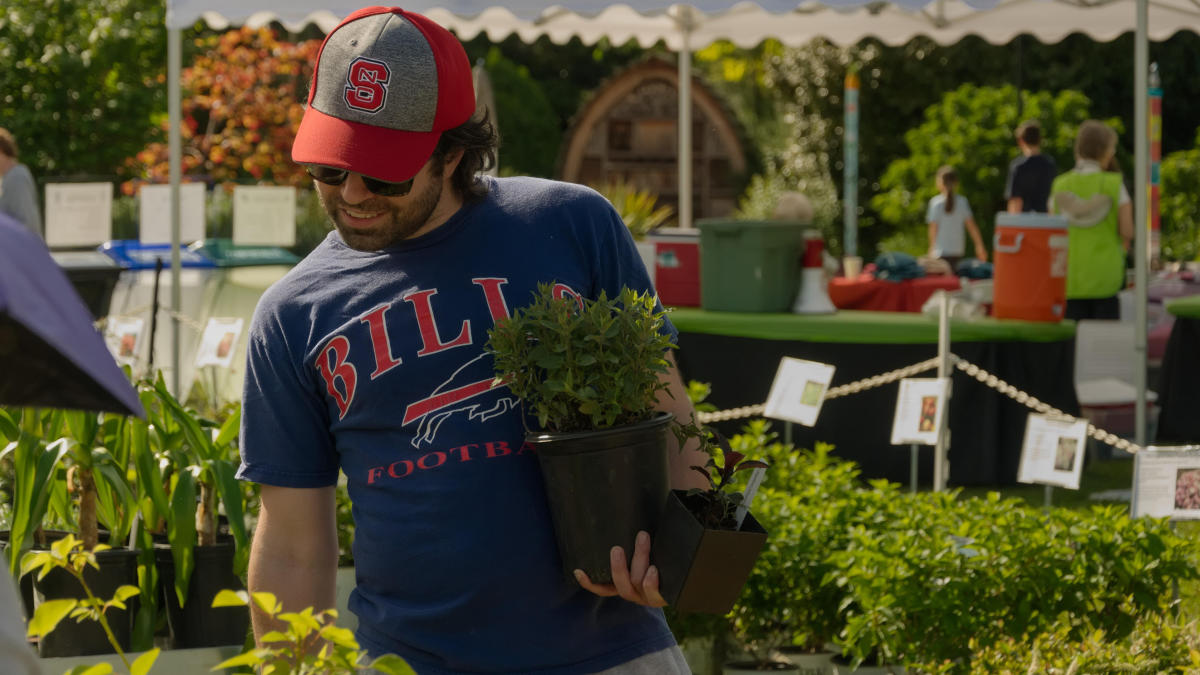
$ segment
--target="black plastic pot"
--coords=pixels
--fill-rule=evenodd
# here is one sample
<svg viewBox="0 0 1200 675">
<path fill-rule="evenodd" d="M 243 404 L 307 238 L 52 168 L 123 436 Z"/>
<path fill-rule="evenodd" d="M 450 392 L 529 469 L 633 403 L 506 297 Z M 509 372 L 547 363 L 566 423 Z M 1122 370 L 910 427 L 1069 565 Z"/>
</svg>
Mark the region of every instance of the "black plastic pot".
<svg viewBox="0 0 1200 675">
<path fill-rule="evenodd" d="M 113 649 L 98 621 L 86 620 L 79 622 L 65 617 L 53 631 L 40 640 L 38 647 L 41 657 L 65 657 L 112 653 Z M 138 550 L 116 548 L 95 553 L 99 569 L 86 566 L 82 575 L 93 595 L 102 600 L 109 600 L 121 585 L 138 586 Z M 88 597 L 73 575 L 62 569 L 54 568 L 42 579 L 34 579 L 35 603 L 39 605 L 46 600 Z M 127 609 L 110 608 L 105 615 L 122 650 L 130 651 L 133 624 L 139 605 L 138 597 L 134 596 L 125 601 Z M 31 572 L 30 576 L 36 576 L 36 572 Z"/>
<path fill-rule="evenodd" d="M 685 491 L 674 490 L 668 499 L 651 552 L 652 560 L 659 570 L 660 591 L 669 604 L 679 611 L 724 614 L 732 608 L 766 542 L 767 534 L 751 513 L 747 513 L 739 531 L 707 529 L 688 506 L 697 497 L 688 497 Z"/>
<path fill-rule="evenodd" d="M 166 607 L 172 647 L 177 649 L 244 644 L 250 620 L 248 607 L 232 607 L 212 608 L 212 602 L 217 593 L 222 589 L 243 590 L 246 586 L 233 571 L 234 545 L 232 541 L 220 542 L 210 546 L 196 546 L 193 550 L 194 566 L 185 603 L 181 606 L 175 590 L 175 566 L 170 546 L 155 545 L 155 563 L 159 573 L 163 599 Z"/>
<path fill-rule="evenodd" d="M 644 529 L 654 537 L 666 497 L 669 492 L 668 460 L 666 452 L 671 414 L 663 413 L 647 422 L 610 429 L 571 433 L 539 433 L 526 436 L 539 458 L 564 574 L 573 581 L 573 570 L 582 569 L 594 583 L 611 583 L 610 549 L 619 544 L 632 556 L 637 532 Z"/>
</svg>

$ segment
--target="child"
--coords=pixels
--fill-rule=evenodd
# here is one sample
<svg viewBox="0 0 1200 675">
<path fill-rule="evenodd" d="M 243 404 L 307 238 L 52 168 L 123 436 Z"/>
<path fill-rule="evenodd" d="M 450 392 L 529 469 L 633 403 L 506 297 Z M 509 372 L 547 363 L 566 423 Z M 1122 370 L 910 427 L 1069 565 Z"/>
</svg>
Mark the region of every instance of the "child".
<svg viewBox="0 0 1200 675">
<path fill-rule="evenodd" d="M 928 205 L 926 218 L 929 230 L 929 256 L 944 258 L 953 270 L 965 254 L 964 229 L 971 234 L 976 258 L 987 261 L 987 252 L 976 224 L 969 204 L 965 197 L 955 193 L 959 178 L 951 166 L 942 166 L 937 173 L 936 180 L 940 194 L 931 198 Z"/>
</svg>

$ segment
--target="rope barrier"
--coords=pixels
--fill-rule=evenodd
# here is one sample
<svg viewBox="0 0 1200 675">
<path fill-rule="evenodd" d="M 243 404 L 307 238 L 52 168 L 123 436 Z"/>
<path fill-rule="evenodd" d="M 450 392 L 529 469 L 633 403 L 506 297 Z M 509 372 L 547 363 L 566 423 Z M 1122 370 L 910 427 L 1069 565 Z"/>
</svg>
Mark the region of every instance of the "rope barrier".
<svg viewBox="0 0 1200 675">
<path fill-rule="evenodd" d="M 974 364 L 951 353 L 950 358 L 955 367 L 987 386 L 1003 394 L 1038 413 L 1051 415 L 1074 421 L 1085 419 L 1070 415 L 1045 403 Z M 859 393 L 933 369 L 939 365 L 936 357 L 921 362 L 829 389 L 824 396 L 826 400 Z M 712 412 L 696 413 L 697 421 L 702 424 L 740 419 L 762 415 L 766 405 L 759 404 Z M 1134 453 L 1141 451 L 1142 447 L 1096 426 L 1088 422 L 1086 435 L 1123 451 Z"/>
</svg>

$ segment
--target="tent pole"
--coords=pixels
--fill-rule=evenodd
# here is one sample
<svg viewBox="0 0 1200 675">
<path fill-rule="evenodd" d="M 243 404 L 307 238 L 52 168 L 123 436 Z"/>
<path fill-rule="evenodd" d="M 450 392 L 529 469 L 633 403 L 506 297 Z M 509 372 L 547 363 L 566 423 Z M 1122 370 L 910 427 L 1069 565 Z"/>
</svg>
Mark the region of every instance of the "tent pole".
<svg viewBox="0 0 1200 675">
<path fill-rule="evenodd" d="M 1147 314 L 1148 268 L 1148 205 L 1147 200 L 1149 171 L 1148 116 L 1149 99 L 1148 90 L 1148 0 L 1137 0 L 1136 11 L 1134 103 L 1135 111 L 1134 231 L 1135 292 L 1136 306 L 1134 321 L 1136 405 L 1135 424 L 1136 443 L 1141 446 L 1146 445 L 1147 427 L 1146 403 L 1147 395 Z"/>
<path fill-rule="evenodd" d="M 678 110 L 678 136 L 679 140 L 678 159 L 678 224 L 680 228 L 689 229 L 693 227 L 692 199 L 692 141 L 691 86 L 691 35 L 695 25 L 691 7 L 687 5 L 676 5 L 678 12 L 677 21 L 681 30 L 682 42 L 678 58 L 678 91 L 679 95 Z"/>
<path fill-rule="evenodd" d="M 170 211 L 171 247 L 171 305 L 172 313 L 171 330 L 172 338 L 171 361 L 172 370 L 171 391 L 177 397 L 182 398 L 180 387 L 180 323 L 176 313 L 180 311 L 181 303 L 180 206 L 181 158 L 181 86 L 181 30 L 177 28 L 168 28 L 168 99 Z"/>
</svg>

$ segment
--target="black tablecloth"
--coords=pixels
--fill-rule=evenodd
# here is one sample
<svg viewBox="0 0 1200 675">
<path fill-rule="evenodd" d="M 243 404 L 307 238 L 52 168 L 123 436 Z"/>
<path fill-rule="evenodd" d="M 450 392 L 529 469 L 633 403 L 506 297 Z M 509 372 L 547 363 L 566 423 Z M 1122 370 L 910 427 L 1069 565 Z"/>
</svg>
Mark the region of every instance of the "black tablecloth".
<svg viewBox="0 0 1200 675">
<path fill-rule="evenodd" d="M 1189 443 L 1200 443 L 1200 319 L 1176 317 L 1163 357 L 1157 389 L 1160 411 L 1155 442 L 1176 444 Z"/>
<path fill-rule="evenodd" d="M 712 384 L 711 403 L 722 409 L 764 403 L 782 357 L 788 356 L 827 363 L 836 366 L 832 387 L 936 357 L 936 344 L 855 344 L 777 340 L 680 332 L 678 358 L 683 378 Z M 1029 409 L 955 369 L 950 410 L 951 439 L 949 485 L 1003 485 L 1015 483 Z M 816 440 L 836 444 L 835 454 L 859 462 L 865 478 L 883 478 L 907 484 L 910 473 L 910 446 L 891 446 L 890 436 L 899 384 L 893 383 L 872 390 L 826 401 L 815 428 L 793 425 L 793 442 L 800 447 L 811 447 Z M 1070 415 L 1080 413 L 1073 384 L 1074 340 L 1032 342 L 1014 341 L 953 342 L 951 351 Z M 932 483 L 932 447 L 921 446 L 919 467 L 921 483 Z M 715 424 L 724 433 L 735 433 L 745 421 Z M 784 422 L 776 421 L 772 427 L 782 435 Z M 916 377 L 935 377 L 935 370 Z"/>
</svg>

